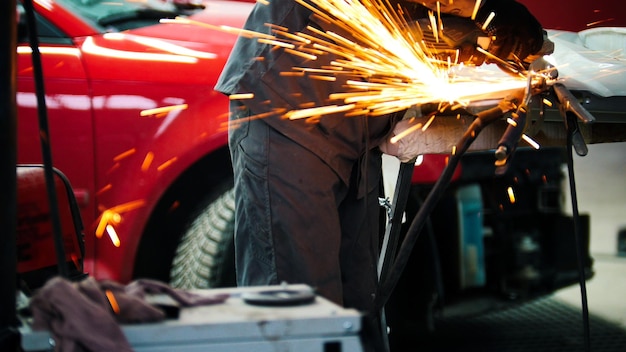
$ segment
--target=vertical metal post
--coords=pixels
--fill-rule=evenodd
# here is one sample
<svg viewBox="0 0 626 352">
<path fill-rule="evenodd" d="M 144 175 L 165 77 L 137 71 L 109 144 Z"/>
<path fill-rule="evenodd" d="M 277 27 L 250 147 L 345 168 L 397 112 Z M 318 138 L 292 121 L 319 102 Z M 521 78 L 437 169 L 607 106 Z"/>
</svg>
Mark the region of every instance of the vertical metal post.
<svg viewBox="0 0 626 352">
<path fill-rule="evenodd" d="M 17 331 L 16 310 L 16 280 L 17 264 L 16 241 L 17 217 L 17 189 L 16 182 L 17 145 L 16 68 L 16 34 L 17 30 L 16 11 L 16 0 L 0 1 L 0 58 L 0 91 L 0 186 L 2 190 L 0 194 L 0 351 L 19 351 L 19 335 Z"/>
</svg>

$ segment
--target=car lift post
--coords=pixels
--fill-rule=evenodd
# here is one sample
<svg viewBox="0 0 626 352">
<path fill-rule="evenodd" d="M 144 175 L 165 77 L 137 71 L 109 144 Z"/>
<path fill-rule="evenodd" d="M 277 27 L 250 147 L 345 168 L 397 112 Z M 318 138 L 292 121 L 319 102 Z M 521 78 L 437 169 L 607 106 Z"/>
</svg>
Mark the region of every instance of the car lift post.
<svg viewBox="0 0 626 352">
<path fill-rule="evenodd" d="M 0 1 L 0 33 L 4 33 L 0 38 L 0 67 L 9 68 L 0 70 L 0 106 L 2 110 L 0 117 L 0 184 L 2 188 L 0 196 L 0 351 L 19 351 L 20 343 L 20 336 L 17 328 L 16 305 L 16 293 L 17 285 L 16 281 L 17 265 L 16 234 L 17 228 L 17 184 L 16 175 L 17 153 L 16 60 L 16 0 Z"/>
</svg>

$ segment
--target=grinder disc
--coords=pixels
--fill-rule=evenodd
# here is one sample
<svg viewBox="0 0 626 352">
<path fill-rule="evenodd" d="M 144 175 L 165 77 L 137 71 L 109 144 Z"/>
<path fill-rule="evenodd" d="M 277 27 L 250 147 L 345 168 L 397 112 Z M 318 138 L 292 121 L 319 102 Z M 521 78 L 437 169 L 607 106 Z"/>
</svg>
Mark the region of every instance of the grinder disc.
<svg viewBox="0 0 626 352">
<path fill-rule="evenodd" d="M 271 289 L 255 292 L 242 293 L 242 299 L 247 303 L 252 305 L 269 306 L 290 306 L 307 304 L 312 303 L 315 299 L 315 294 L 310 290 L 277 289 Z"/>
</svg>

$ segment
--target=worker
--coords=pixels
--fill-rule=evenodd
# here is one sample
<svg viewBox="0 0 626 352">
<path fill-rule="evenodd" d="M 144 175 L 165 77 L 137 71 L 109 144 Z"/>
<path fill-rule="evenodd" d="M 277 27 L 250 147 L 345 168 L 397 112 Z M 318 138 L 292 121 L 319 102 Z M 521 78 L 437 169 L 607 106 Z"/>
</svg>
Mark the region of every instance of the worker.
<svg viewBox="0 0 626 352">
<path fill-rule="evenodd" d="M 311 61 L 241 35 L 233 48 L 215 89 L 227 95 L 253 93 L 253 98 L 243 100 L 231 99 L 230 106 L 229 144 L 234 172 L 235 210 L 235 254 L 237 282 L 238 286 L 274 285 L 282 282 L 309 284 L 320 295 L 340 305 L 375 315 L 371 310 L 377 286 L 377 262 L 381 230 L 379 198 L 381 194 L 382 160 L 379 145 L 386 141 L 395 124 L 402 119 L 403 112 L 373 117 L 363 116 L 347 117 L 340 113 L 325 115 L 312 123 L 306 120 L 286 120 L 281 116 L 285 112 L 304 107 L 328 105 L 330 93 L 343 91 L 347 78 L 340 75 L 332 82 L 280 74 L 295 67 L 323 67 L 336 58 L 329 53 Z M 338 33 L 350 39 L 350 34 L 335 24 L 317 20 L 312 11 L 292 0 L 273 0 L 256 3 L 243 28 L 254 32 L 272 34 L 269 24 L 280 26 L 294 33 L 314 34 L 309 27 Z M 514 36 L 509 32 L 499 45 L 509 49 L 511 43 L 522 53 L 533 53 L 542 43 L 541 27 L 535 20 L 518 24 L 530 28 L 518 32 L 521 36 Z M 367 348 L 380 351 L 381 338 L 371 331 L 376 327 L 364 326 L 362 333 Z M 402 7 L 421 17 L 426 11 L 420 2 L 403 2 Z M 488 0 L 483 6 L 484 10 L 497 4 L 499 0 Z M 454 4 L 459 7 L 465 1 L 455 0 Z"/>
</svg>

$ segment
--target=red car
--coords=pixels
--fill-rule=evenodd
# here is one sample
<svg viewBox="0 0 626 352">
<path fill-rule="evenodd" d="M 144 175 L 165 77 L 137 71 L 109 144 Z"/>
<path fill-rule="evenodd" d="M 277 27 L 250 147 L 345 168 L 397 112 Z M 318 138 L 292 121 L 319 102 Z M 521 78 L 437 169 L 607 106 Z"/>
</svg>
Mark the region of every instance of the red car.
<svg viewBox="0 0 626 352">
<path fill-rule="evenodd" d="M 178 15 L 191 15 L 190 19 L 214 24 L 241 27 L 253 4 L 245 2 L 213 0 L 202 11 L 158 1 L 146 3 L 132 1 L 83 3 L 68 0 L 34 2 L 36 12 L 54 166 L 68 177 L 76 194 L 85 228 L 85 271 L 94 277 L 126 281 L 137 276 L 151 276 L 168 280 L 170 265 L 181 233 L 192 215 L 201 210 L 230 188 L 232 174 L 227 145 L 227 98 L 212 89 L 237 36 L 195 25 L 159 24 L 160 18 L 173 18 Z M 20 17 L 18 32 L 18 160 L 20 164 L 41 163 L 33 68 L 23 9 L 18 5 Z M 108 224 L 115 233 L 97 228 Z"/>
</svg>

